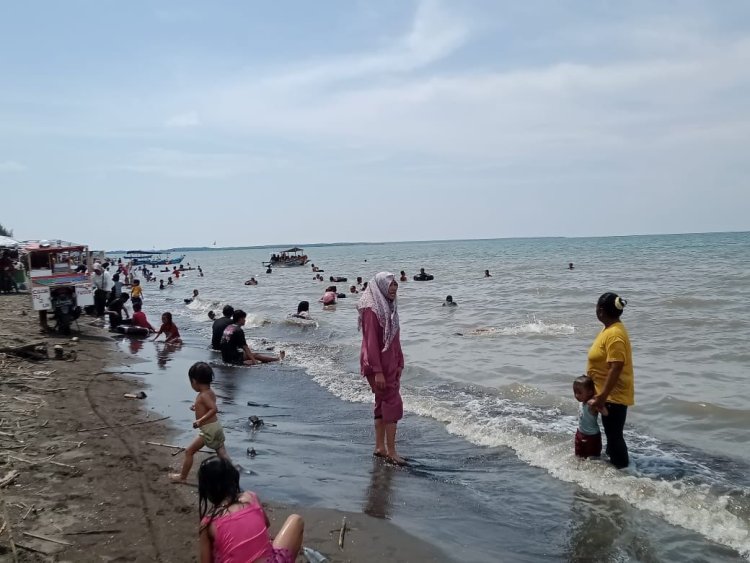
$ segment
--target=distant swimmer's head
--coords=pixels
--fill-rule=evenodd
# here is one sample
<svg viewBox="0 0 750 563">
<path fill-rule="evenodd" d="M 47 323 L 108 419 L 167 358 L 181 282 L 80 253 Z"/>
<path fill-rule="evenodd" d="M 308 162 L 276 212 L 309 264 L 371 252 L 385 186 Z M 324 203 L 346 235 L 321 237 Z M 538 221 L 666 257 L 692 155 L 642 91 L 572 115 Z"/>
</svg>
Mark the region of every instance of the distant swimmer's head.
<svg viewBox="0 0 750 563">
<path fill-rule="evenodd" d="M 350 293 L 357 293 L 357 290 L 355 285 L 351 285 L 350 288 Z"/>
<path fill-rule="evenodd" d="M 232 317 L 234 312 L 234 308 L 230 305 L 225 305 L 222 310 L 222 313 L 224 317 L 230 318 Z"/>
<path fill-rule="evenodd" d="M 484 273 L 485 277 L 491 277 L 491 275 L 489 271 L 490 270 L 485 270 Z"/>
<path fill-rule="evenodd" d="M 303 312 L 309 312 L 309 302 L 307 301 L 302 301 L 298 303 L 297 314 L 299 314 Z"/>
<path fill-rule="evenodd" d="M 210 457 L 202 462 L 198 470 L 199 518 L 203 519 L 210 516 L 214 511 L 214 507 L 237 503 L 241 493 L 239 471 L 230 460 L 217 457 Z"/>
<path fill-rule="evenodd" d="M 447 295 L 445 301 L 448 303 L 453 303 L 453 299 L 451 295 Z"/>
<path fill-rule="evenodd" d="M 575 379 L 573 383 L 573 390 L 575 398 L 579 402 L 586 402 L 592 398 L 595 394 L 595 386 L 593 380 L 586 374 Z"/>
<path fill-rule="evenodd" d="M 425 274 L 425 270 L 424 268 L 420 268 L 420 274 Z"/>
<path fill-rule="evenodd" d="M 244 325 L 246 321 L 247 314 L 242 310 L 238 309 L 239 310 L 235 310 L 232 316 L 233 321 L 235 324 Z"/>
<path fill-rule="evenodd" d="M 211 311 L 208 311 L 208 316 L 210 320 L 215 320 L 216 316 L 213 310 L 209 310 Z"/>
<path fill-rule="evenodd" d="M 357 283 L 360 284 L 362 283 L 362 277 L 360 276 L 359 275 L 356 279 Z"/>
<path fill-rule="evenodd" d="M 574 269 L 574 265 L 571 261 L 569 264 L 569 268 L 570 270 Z"/>
<path fill-rule="evenodd" d="M 194 297 L 198 297 L 199 293 L 199 290 L 198 289 L 194 289 L 193 291 L 193 295 Z"/>
<path fill-rule="evenodd" d="M 600 296 L 596 309 L 598 319 L 603 322 L 609 319 L 615 320 L 619 319 L 628 301 L 611 292 L 607 292 Z"/>
</svg>

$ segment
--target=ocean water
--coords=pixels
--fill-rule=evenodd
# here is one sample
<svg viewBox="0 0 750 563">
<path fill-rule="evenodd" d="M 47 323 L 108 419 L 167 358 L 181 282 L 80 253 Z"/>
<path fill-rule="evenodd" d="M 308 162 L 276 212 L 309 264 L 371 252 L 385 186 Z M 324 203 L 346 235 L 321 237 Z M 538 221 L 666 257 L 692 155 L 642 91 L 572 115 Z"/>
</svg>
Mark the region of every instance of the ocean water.
<svg viewBox="0 0 750 563">
<path fill-rule="evenodd" d="M 747 377 L 750 364 L 750 233 L 573 239 L 526 239 L 306 247 L 310 259 L 328 275 L 348 277 L 349 282 L 336 284 L 343 293 L 358 275 L 368 281 L 376 272 L 405 270 L 410 279 L 422 266 L 436 277 L 432 282 L 405 281 L 398 290 L 405 364 L 402 382 L 406 416 L 400 428 L 401 450 L 417 461 L 415 469 L 385 475 L 370 461 L 369 406 L 373 397 L 359 375 L 356 295 L 339 301 L 334 310 L 325 310 L 316 302 L 329 282 L 315 282 L 310 267 L 264 270 L 267 250 L 193 252 L 185 260 L 203 266 L 205 278 L 190 271 L 166 291 L 146 283 L 144 307 L 154 325 L 160 311 L 170 310 L 187 341 L 182 350 L 158 356 L 160 365 L 181 365 L 179 379 L 161 381 L 164 393 L 185 379 L 185 366 L 198 359 L 219 359 L 204 348 L 211 332 L 207 312 L 228 303 L 249 313 L 246 329 L 254 348 L 276 347 L 288 351 L 284 367 L 217 369 L 225 416 L 241 427 L 247 406 L 238 396 L 258 397 L 282 409 L 265 413 L 285 423 L 275 437 L 291 479 L 279 481 L 271 467 L 255 478 L 283 500 L 362 510 L 358 492 L 395 485 L 403 501 L 390 504 L 386 516 L 449 551 L 460 545 L 456 559 L 486 561 L 501 549 L 511 554 L 503 560 L 728 561 L 750 557 L 750 384 Z M 618 472 L 602 463 L 577 461 L 572 452 L 576 407 L 570 382 L 585 370 L 588 347 L 601 327 L 593 312 L 598 295 L 611 289 L 629 300 L 623 318 L 633 342 L 637 404 L 629 410 L 626 433 L 633 465 Z M 314 324 L 298 324 L 287 319 L 300 300 L 310 300 Z M 453 308 L 441 307 L 448 293 L 460 304 Z M 132 350 L 147 357 L 153 345 L 147 343 Z M 186 306 L 183 301 L 197 287 L 199 300 Z M 320 443 L 313 454 L 303 445 L 311 440 Z M 260 281 L 258 286 L 242 285 L 252 275 Z M 366 506 L 383 500 L 373 493 Z M 179 396 L 190 399 L 187 384 Z"/>
</svg>

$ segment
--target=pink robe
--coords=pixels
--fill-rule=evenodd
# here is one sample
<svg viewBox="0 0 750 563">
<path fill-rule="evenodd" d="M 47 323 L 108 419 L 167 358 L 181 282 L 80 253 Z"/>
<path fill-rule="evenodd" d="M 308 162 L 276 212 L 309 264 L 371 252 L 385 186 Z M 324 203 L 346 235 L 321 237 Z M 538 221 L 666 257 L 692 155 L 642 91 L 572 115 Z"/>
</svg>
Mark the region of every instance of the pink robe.
<svg viewBox="0 0 750 563">
<path fill-rule="evenodd" d="M 403 415 L 403 405 L 400 394 L 400 375 L 405 363 L 400 343 L 400 333 L 395 335 L 388 350 L 383 352 L 383 330 L 374 311 L 368 308 L 362 311 L 362 332 L 363 336 L 360 356 L 361 374 L 367 378 L 375 397 L 375 418 L 382 418 L 385 423 L 397 422 Z M 375 373 L 383 373 L 386 383 L 386 388 L 381 391 L 375 387 Z"/>
</svg>

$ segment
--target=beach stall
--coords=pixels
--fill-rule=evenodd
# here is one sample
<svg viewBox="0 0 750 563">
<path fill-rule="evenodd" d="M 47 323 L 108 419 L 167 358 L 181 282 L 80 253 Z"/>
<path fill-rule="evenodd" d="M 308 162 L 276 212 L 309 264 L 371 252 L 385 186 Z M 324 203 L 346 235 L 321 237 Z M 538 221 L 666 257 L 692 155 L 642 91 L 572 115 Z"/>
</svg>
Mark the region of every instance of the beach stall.
<svg viewBox="0 0 750 563">
<path fill-rule="evenodd" d="M 80 315 L 82 308 L 94 304 L 94 293 L 90 275 L 87 266 L 90 255 L 87 246 L 60 240 L 23 241 L 22 246 L 29 275 L 31 287 L 32 307 L 38 311 L 54 311 L 58 329 L 63 333 L 69 332 L 71 323 Z"/>
</svg>

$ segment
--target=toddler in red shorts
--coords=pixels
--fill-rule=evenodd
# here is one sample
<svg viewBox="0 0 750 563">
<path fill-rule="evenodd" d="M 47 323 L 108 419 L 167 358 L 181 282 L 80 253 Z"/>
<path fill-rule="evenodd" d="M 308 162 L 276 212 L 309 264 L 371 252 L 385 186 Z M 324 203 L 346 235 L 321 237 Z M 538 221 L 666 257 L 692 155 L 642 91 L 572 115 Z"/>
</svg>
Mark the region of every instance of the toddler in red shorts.
<svg viewBox="0 0 750 563">
<path fill-rule="evenodd" d="M 595 396 L 595 388 L 593 380 L 589 376 L 584 375 L 575 379 L 573 385 L 574 396 L 579 403 L 579 423 L 575 438 L 575 456 L 582 458 L 597 457 L 601 456 L 602 443 L 598 420 L 599 412 L 606 416 L 607 412 L 606 407 L 599 411 L 595 410 L 587 403 Z"/>
</svg>

